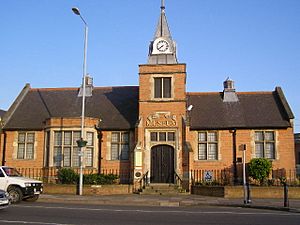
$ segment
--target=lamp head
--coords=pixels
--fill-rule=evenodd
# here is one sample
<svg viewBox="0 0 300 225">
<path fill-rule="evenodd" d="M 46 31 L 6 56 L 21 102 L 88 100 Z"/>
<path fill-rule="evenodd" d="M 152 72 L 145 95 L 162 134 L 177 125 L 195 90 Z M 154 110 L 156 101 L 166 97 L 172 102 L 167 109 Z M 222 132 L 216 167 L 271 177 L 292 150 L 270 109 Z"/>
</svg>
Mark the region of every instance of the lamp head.
<svg viewBox="0 0 300 225">
<path fill-rule="evenodd" d="M 72 11 L 75 13 L 73 14 L 80 15 L 80 12 L 78 8 L 77 7 L 74 7 L 73 6 Z"/>
</svg>

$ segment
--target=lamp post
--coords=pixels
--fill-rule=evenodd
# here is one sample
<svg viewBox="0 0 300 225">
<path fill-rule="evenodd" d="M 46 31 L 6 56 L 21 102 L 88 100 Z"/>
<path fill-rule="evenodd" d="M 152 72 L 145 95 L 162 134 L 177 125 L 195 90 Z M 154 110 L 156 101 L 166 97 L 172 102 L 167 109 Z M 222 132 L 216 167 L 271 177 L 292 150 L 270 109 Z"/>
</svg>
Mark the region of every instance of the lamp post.
<svg viewBox="0 0 300 225">
<path fill-rule="evenodd" d="M 84 38 L 84 52 L 83 69 L 82 88 L 82 106 L 81 125 L 81 136 L 80 140 L 77 141 L 78 147 L 80 147 L 79 160 L 80 168 L 79 187 L 79 195 L 82 195 L 83 177 L 83 170 L 82 166 L 83 162 L 83 152 L 84 148 L 86 145 L 85 136 L 84 127 L 85 107 L 86 87 L 86 82 L 87 70 L 86 63 L 87 53 L 88 33 L 88 26 L 86 22 L 83 17 L 82 17 L 78 8 L 72 8 L 72 10 L 76 15 L 80 16 L 80 17 L 84 24 L 85 29 Z"/>
</svg>

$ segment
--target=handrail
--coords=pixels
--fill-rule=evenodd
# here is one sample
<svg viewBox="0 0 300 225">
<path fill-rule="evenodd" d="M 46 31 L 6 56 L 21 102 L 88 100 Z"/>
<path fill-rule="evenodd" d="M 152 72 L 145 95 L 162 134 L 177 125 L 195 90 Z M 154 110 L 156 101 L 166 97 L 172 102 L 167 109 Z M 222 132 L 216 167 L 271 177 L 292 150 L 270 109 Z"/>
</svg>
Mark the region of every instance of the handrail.
<svg viewBox="0 0 300 225">
<path fill-rule="evenodd" d="M 140 180 L 139 183 L 140 181 L 140 188 L 141 190 L 146 188 L 146 185 L 147 187 L 149 183 L 148 179 L 148 175 L 149 171 L 147 171 Z"/>
<path fill-rule="evenodd" d="M 174 170 L 174 176 L 176 184 L 177 185 L 181 188 L 182 186 L 183 181 L 182 180 L 176 172 Z"/>
</svg>

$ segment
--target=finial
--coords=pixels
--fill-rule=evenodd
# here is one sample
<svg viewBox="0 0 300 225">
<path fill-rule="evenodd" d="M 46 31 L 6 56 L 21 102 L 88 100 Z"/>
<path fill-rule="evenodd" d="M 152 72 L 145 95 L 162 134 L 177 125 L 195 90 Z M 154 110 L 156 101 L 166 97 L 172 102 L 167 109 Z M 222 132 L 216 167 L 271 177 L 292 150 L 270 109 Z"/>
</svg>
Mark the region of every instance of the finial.
<svg viewBox="0 0 300 225">
<path fill-rule="evenodd" d="M 165 1 L 163 0 L 161 0 L 161 10 L 164 10 L 165 8 Z"/>
</svg>

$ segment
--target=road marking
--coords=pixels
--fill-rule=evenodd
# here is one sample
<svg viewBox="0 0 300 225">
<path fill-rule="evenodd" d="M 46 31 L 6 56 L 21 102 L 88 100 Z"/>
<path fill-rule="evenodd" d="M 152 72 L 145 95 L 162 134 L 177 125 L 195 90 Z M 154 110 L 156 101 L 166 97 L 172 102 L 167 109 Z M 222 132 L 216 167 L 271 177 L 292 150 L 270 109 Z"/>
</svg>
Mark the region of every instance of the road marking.
<svg viewBox="0 0 300 225">
<path fill-rule="evenodd" d="M 206 211 L 208 212 L 202 211 L 187 211 L 181 210 L 183 211 L 175 210 L 168 210 L 160 211 L 154 210 L 124 209 L 118 209 L 98 208 L 93 208 L 73 207 L 52 206 L 33 206 L 15 205 L 11 206 L 14 207 L 35 208 L 53 209 L 57 209 L 76 210 L 97 211 L 121 212 L 128 212 L 149 213 L 172 213 L 179 214 L 177 213 L 184 214 L 222 214 L 243 215 L 267 215 L 288 216 L 292 215 L 296 216 L 300 216 L 300 214 L 296 213 L 286 212 L 278 212 L 280 211 L 272 212 L 257 212 L 259 211 L 251 212 L 244 212 L 224 211 Z"/>
<path fill-rule="evenodd" d="M 26 221 L 21 221 L 5 220 L 0 220 L 0 223 L 3 222 L 7 224 L 7 223 L 11 223 L 24 224 L 33 224 L 48 225 L 72 225 L 70 224 L 53 223 L 40 222 Z"/>
</svg>

